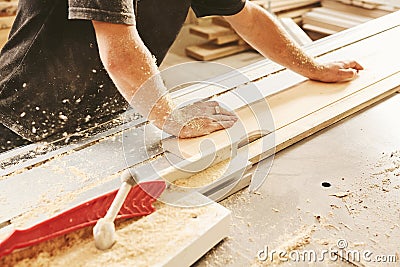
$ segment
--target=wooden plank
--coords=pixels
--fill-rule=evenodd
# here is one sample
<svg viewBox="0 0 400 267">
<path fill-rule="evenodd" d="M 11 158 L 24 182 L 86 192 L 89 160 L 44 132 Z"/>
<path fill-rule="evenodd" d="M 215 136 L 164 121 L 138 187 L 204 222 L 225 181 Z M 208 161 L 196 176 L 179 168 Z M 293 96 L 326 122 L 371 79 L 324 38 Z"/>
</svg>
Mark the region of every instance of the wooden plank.
<svg viewBox="0 0 400 267">
<path fill-rule="evenodd" d="M 7 29 L 11 28 L 13 23 L 15 19 L 15 16 L 3 16 L 5 17 L 0 17 L 0 29 Z"/>
<path fill-rule="evenodd" d="M 236 34 L 227 35 L 219 37 L 211 41 L 213 43 L 217 45 L 222 45 L 231 43 L 240 41 L 241 40 L 240 36 L 235 33 Z"/>
<path fill-rule="evenodd" d="M 277 13 L 292 9 L 300 8 L 301 7 L 315 4 L 319 4 L 319 0 L 287 0 L 283 1 L 252 1 L 266 9 L 272 12 Z"/>
<path fill-rule="evenodd" d="M 320 33 L 326 35 L 331 35 L 336 33 L 339 31 L 335 30 L 327 29 L 327 28 L 310 24 L 303 24 L 303 29 L 308 30 L 314 32 Z"/>
<path fill-rule="evenodd" d="M 287 31 L 292 38 L 301 46 L 308 44 L 312 42 L 311 38 L 301 29 L 301 27 L 290 18 L 280 18 L 280 20 L 283 26 Z"/>
<path fill-rule="evenodd" d="M 229 28 L 231 28 L 231 27 L 230 23 L 223 18 L 224 17 L 219 16 L 215 16 L 213 17 L 212 18 L 212 22 L 213 24 Z"/>
<path fill-rule="evenodd" d="M 308 35 L 314 42 L 319 40 L 323 38 L 325 38 L 336 33 L 322 33 L 318 31 L 310 30 L 304 27 L 304 24 L 303 27 L 302 27 Z M 313 27 L 312 25 L 309 26 Z"/>
<path fill-rule="evenodd" d="M 14 2 L 0 2 L 0 16 L 10 16 L 15 15 L 17 10 L 18 4 L 19 3 L 12 1 Z"/>
<path fill-rule="evenodd" d="M 279 18 L 284 18 L 288 17 L 294 19 L 292 18 L 296 18 L 301 17 L 301 16 L 309 11 L 311 11 L 313 7 L 308 6 L 304 8 L 300 8 L 283 12 L 281 12 L 275 15 Z"/>
<path fill-rule="evenodd" d="M 400 9 L 400 3 L 396 0 L 363 0 L 363 2 L 378 5 L 386 5 L 391 6 L 395 8 Z"/>
<path fill-rule="evenodd" d="M 395 93 L 400 90 L 400 73 L 397 73 L 385 79 L 339 101 L 327 106 L 322 109 L 315 112 L 276 131 L 275 135 L 276 153 L 290 146 L 347 117 L 368 107 L 373 104 Z M 252 162 L 257 162 L 271 155 L 260 153 L 259 148 L 263 143 L 267 137 L 264 137 L 254 142 L 250 145 L 249 152 Z"/>
<path fill-rule="evenodd" d="M 248 77 L 248 81 L 256 80 L 282 70 L 285 68 L 267 59 L 265 59 L 222 76 L 210 80 L 210 83 L 224 85 L 218 87 L 211 85 L 198 84 L 185 88 L 174 93 L 174 98 L 179 103 L 190 101 L 190 99 L 206 99 L 217 93 L 218 94 L 228 90 L 222 88 L 232 88 L 241 85 L 243 79 L 239 79 L 241 82 L 234 78 L 238 70 L 239 71 Z M 339 47 L 344 47 L 360 40 L 398 26 L 398 18 L 400 15 L 400 11 L 375 20 L 370 21 L 360 25 L 316 41 L 304 47 L 305 51 L 312 56 L 317 57 L 335 50 Z"/>
<path fill-rule="evenodd" d="M 189 30 L 191 34 L 195 34 L 196 35 L 207 39 L 208 40 L 212 40 L 222 36 L 229 35 L 231 35 L 235 33 L 233 29 L 217 25 L 210 24 L 212 25 L 201 26 L 197 25 L 193 26 L 191 26 Z"/>
<path fill-rule="evenodd" d="M 340 11 L 323 7 L 318 7 L 320 8 L 313 8 L 312 11 L 314 13 L 318 13 L 328 15 L 333 15 L 338 18 L 352 21 L 360 23 L 364 23 L 372 19 L 372 18 L 365 16 L 360 15 L 352 13 Z"/>
<path fill-rule="evenodd" d="M 251 49 L 250 45 L 244 44 L 229 44 L 220 46 L 210 43 L 200 45 L 190 46 L 185 49 L 186 54 L 189 56 L 199 60 L 211 60 L 234 54 Z"/>
<path fill-rule="evenodd" d="M 305 51 L 312 56 L 318 57 L 320 55 L 328 53 L 340 47 L 346 46 L 365 38 L 369 37 L 391 28 L 398 26 L 398 17 L 400 13 L 396 12 L 376 20 L 373 20 L 355 27 L 316 41 L 311 44 L 304 47 Z M 240 82 L 234 78 L 238 70 L 239 71 L 248 77 L 248 81 L 256 80 L 282 70 L 285 68 L 267 59 L 265 59 L 245 67 L 241 68 L 236 71 L 215 78 L 209 81 L 210 83 L 223 85 L 224 88 L 232 88 L 241 85 L 243 79 L 239 79 Z M 218 87 L 210 85 L 199 84 L 185 88 L 174 93 L 174 99 L 181 103 L 193 99 L 206 99 L 217 93 L 221 93 L 227 89 L 223 90 L 221 86 Z"/>
<path fill-rule="evenodd" d="M 311 81 L 302 82 L 304 78 L 288 71 L 279 73 L 268 78 L 258 81 L 253 85 L 257 86 L 270 105 L 275 123 L 275 128 L 279 129 L 316 111 L 325 107 L 369 86 L 386 78 L 400 70 L 400 63 L 393 56 L 397 50 L 394 39 L 400 32 L 400 26 L 391 30 L 361 41 L 324 56 L 321 60 L 331 60 L 335 58 L 339 58 L 350 54 L 361 62 L 366 68 L 357 79 L 347 83 L 327 84 Z M 163 146 L 173 153 L 188 155 L 192 156 L 201 154 L 199 143 L 210 140 L 215 144 L 218 144 L 217 149 L 222 149 L 230 144 L 229 140 L 224 136 L 233 134 L 228 130 L 214 133 L 209 136 L 186 140 L 170 139 L 164 142 Z M 244 95 L 239 91 L 226 93 L 214 99 L 220 101 L 232 109 L 237 109 L 241 107 L 241 103 L 236 101 L 237 95 Z M 301 83 L 285 91 L 275 89 L 279 94 L 272 95 L 271 89 L 279 86 L 289 79 L 296 85 L 296 80 Z M 250 121 L 247 121 L 247 117 L 241 116 L 241 124 L 251 129 L 256 126 Z M 244 92 L 249 91 L 249 88 L 242 88 Z M 380 49 L 381 45 L 385 45 L 385 50 Z M 294 113 L 293 106 L 299 107 Z M 240 115 L 244 108 L 239 110 Z M 175 150 L 179 147 L 179 151 Z"/>
<path fill-rule="evenodd" d="M 309 17 L 303 16 L 303 24 L 306 25 L 311 25 L 316 26 L 320 28 L 328 30 L 326 32 L 326 33 L 330 31 L 335 33 L 338 32 L 348 29 L 348 27 L 344 27 L 332 24 L 326 23 L 317 19 L 316 19 Z M 307 29 L 310 30 L 310 28 Z"/>
<path fill-rule="evenodd" d="M 332 27 L 336 27 L 338 30 L 341 29 L 347 29 L 356 26 L 360 24 L 360 22 L 356 21 L 348 20 L 340 18 L 333 14 L 325 14 L 311 11 L 303 15 L 303 23 L 306 24 L 310 24 L 320 26 L 319 24 L 328 25 L 332 25 Z"/>
<path fill-rule="evenodd" d="M 10 30 L 11 29 L 0 29 L 0 50 L 3 47 L 6 42 L 7 42 Z"/>
<path fill-rule="evenodd" d="M 322 0 L 321 3 L 322 6 L 325 7 L 336 10 L 353 13 L 355 14 L 376 18 L 389 14 L 389 12 L 376 9 L 372 10 L 370 10 L 360 7 L 358 7 L 342 3 L 332 0 Z"/>
</svg>

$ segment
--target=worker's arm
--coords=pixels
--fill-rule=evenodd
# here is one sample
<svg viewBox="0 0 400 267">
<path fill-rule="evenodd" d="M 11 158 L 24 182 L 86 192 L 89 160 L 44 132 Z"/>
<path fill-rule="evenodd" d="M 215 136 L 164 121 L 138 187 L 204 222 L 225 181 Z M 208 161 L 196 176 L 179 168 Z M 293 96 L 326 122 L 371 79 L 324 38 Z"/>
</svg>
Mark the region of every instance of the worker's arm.
<svg viewBox="0 0 400 267">
<path fill-rule="evenodd" d="M 196 103 L 181 109 L 175 109 L 174 105 L 161 79 L 155 60 L 140 38 L 135 26 L 133 25 L 114 24 L 96 21 L 93 21 L 101 59 L 106 69 L 119 91 L 130 104 L 140 113 L 150 120 L 159 128 L 171 134 L 184 138 L 199 136 L 204 135 L 225 128 L 231 127 L 237 119 L 236 116 L 220 107 L 216 108 L 219 104 L 215 102 L 208 102 Z"/>
<path fill-rule="evenodd" d="M 311 79 L 327 82 L 335 82 L 342 81 L 354 78 L 359 70 L 364 68 L 354 60 L 340 61 L 328 63 L 324 63 L 318 62 L 313 58 L 308 55 L 296 44 L 288 36 L 273 16 L 265 10 L 247 0 L 245 7 L 237 14 L 225 17 L 226 19 L 242 38 L 263 55 L 283 66 Z"/>
</svg>

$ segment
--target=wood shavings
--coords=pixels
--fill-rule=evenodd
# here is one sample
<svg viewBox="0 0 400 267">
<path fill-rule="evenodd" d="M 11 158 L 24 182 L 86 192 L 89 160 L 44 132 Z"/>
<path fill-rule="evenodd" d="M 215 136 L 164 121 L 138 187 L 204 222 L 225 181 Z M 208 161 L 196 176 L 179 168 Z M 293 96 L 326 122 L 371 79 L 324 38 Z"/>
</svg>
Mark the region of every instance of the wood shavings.
<svg viewBox="0 0 400 267">
<path fill-rule="evenodd" d="M 352 231 L 353 229 L 349 226 L 346 224 L 342 222 L 340 222 L 338 223 L 344 226 L 344 227 Z"/>
<path fill-rule="evenodd" d="M 279 251 L 285 251 L 286 253 L 285 257 L 279 257 L 279 254 L 274 254 L 272 259 L 263 262 L 258 261 L 251 266 L 257 266 L 274 265 L 288 262 L 288 256 L 291 251 L 298 250 L 311 243 L 311 235 L 316 231 L 317 227 L 316 225 L 306 226 L 301 229 L 289 237 L 289 238 L 285 236 L 281 238 L 285 240 L 274 250 Z"/>
<path fill-rule="evenodd" d="M 203 171 L 196 174 L 188 178 L 183 179 L 179 179 L 173 182 L 176 186 L 186 187 L 191 188 L 195 188 L 204 186 L 210 184 L 215 181 L 222 177 L 228 168 L 229 167 L 230 159 L 227 159 L 212 166 Z"/>
<path fill-rule="evenodd" d="M 15 253 L 0 259 L 0 266 L 14 266 L 18 267 L 29 266 L 94 266 L 133 266 L 137 267 L 144 266 L 151 266 L 157 263 L 160 258 L 166 257 L 187 241 L 188 237 L 200 235 L 195 227 L 201 227 L 208 220 L 212 220 L 213 212 L 208 212 L 213 208 L 209 206 L 191 209 L 173 207 L 158 203 L 159 210 L 156 215 L 153 214 L 135 221 L 130 220 L 122 223 L 117 228 L 117 242 L 110 250 L 102 251 L 95 249 L 91 232 L 93 228 L 86 228 L 64 236 L 52 241 L 45 242 L 26 251 L 21 254 Z"/>
<path fill-rule="evenodd" d="M 367 245 L 363 242 L 353 242 L 353 246 L 357 247 L 359 246 L 363 246 Z"/>
<path fill-rule="evenodd" d="M 72 202 L 76 197 L 85 192 L 103 183 L 110 181 L 119 177 L 118 173 L 108 177 L 108 178 L 101 181 L 94 181 L 90 184 L 79 189 L 64 194 L 53 199 L 49 199 L 46 195 L 41 196 L 40 201 L 41 205 L 32 208 L 28 211 L 19 216 L 12 219 L 12 223 L 15 228 L 25 228 L 30 226 L 40 221 L 40 218 L 44 219 L 54 216 L 64 209 L 67 204 Z"/>
<path fill-rule="evenodd" d="M 352 212 L 350 208 L 346 203 L 345 206 L 349 214 L 352 214 Z"/>
<path fill-rule="evenodd" d="M 339 198 L 343 198 L 349 196 L 350 193 L 348 192 L 336 192 L 338 193 L 329 194 L 329 196 L 334 196 Z"/>
</svg>

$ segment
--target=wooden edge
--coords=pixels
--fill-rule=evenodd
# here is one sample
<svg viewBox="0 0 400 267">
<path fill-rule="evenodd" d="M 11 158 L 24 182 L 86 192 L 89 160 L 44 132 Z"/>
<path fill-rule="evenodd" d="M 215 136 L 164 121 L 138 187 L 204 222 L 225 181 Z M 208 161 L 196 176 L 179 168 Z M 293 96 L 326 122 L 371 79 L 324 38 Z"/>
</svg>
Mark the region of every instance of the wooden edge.
<svg viewBox="0 0 400 267">
<path fill-rule="evenodd" d="M 244 51 L 251 49 L 251 47 L 247 44 L 228 44 L 223 46 L 219 46 L 211 43 L 207 43 L 205 44 L 186 47 L 185 51 L 187 55 L 196 59 L 201 60 L 211 60 L 235 54 Z"/>
<path fill-rule="evenodd" d="M 307 24 L 303 24 L 303 29 L 319 33 L 327 35 L 331 35 L 336 33 L 338 32 L 337 30 L 333 30 L 318 26 L 305 23 Z"/>
<path fill-rule="evenodd" d="M 211 201 L 199 193 L 194 193 L 187 197 L 188 205 L 192 202 L 193 206 L 179 207 L 158 203 L 158 209 L 149 215 L 136 220 L 124 222 L 124 226 L 116 230 L 117 242 L 109 251 L 100 251 L 94 247 L 92 235 L 85 235 L 82 240 L 73 236 L 59 239 L 57 243 L 47 242 L 45 251 L 40 245 L 30 247 L 24 250 L 16 251 L 8 256 L 14 264 L 22 263 L 21 266 L 63 266 L 68 262 L 76 264 L 79 258 L 79 266 L 190 266 L 225 238 L 229 236 L 231 220 L 231 211 L 219 204 Z M 90 228 L 81 230 L 89 234 Z M 195 205 L 208 202 L 208 205 Z M 166 229 L 173 232 L 165 233 Z M 26 257 L 32 255 L 33 259 Z M 164 238 L 166 234 L 168 239 Z M 114 255 L 123 255 L 122 257 Z M 76 234 L 80 234 L 79 230 Z"/>
<path fill-rule="evenodd" d="M 400 74 L 399 72 L 393 75 L 347 97 L 329 105 L 320 110 L 313 113 L 303 118 L 285 126 L 275 131 L 276 149 L 276 153 L 295 143 L 341 120 L 377 102 L 395 93 L 400 90 Z M 254 146 L 259 146 L 264 140 L 260 139 L 251 144 Z M 265 156 L 261 156 L 260 159 L 265 158 Z"/>
<path fill-rule="evenodd" d="M 231 28 L 231 27 L 230 23 L 223 18 L 224 17 L 218 16 L 214 16 L 216 17 L 212 17 L 212 22 L 213 24 L 229 28 Z"/>
<path fill-rule="evenodd" d="M 369 21 L 358 26 L 339 32 L 311 25 L 306 26 L 307 30 L 313 34 L 318 33 L 318 34 L 329 35 L 321 39 L 317 40 L 310 44 L 305 45 L 304 48 L 310 55 L 318 57 L 319 56 L 349 45 L 358 41 L 380 33 L 400 25 L 395 19 L 400 15 L 400 11 L 378 19 Z M 247 76 L 251 81 L 259 79 L 270 74 L 285 69 L 270 60 L 266 59 L 236 70 Z M 198 91 L 205 90 L 210 85 L 194 85 L 178 91 L 174 94 L 174 98 L 178 98 L 184 95 L 191 99 L 191 94 L 196 95 Z M 212 79 L 213 83 L 223 84 L 228 83 L 230 88 L 233 88 L 242 84 L 233 84 L 230 82 L 231 76 L 227 75 L 220 79 Z M 211 96 L 212 95 L 205 95 L 204 98 Z M 194 58 L 197 55 L 193 55 Z M 201 58 L 195 58 L 201 60 Z"/>
<path fill-rule="evenodd" d="M 230 35 L 236 32 L 232 29 L 217 25 L 210 25 L 202 26 L 196 25 L 190 27 L 189 32 L 200 37 L 206 38 L 208 40 L 212 40 L 219 37 L 226 35 Z"/>
<path fill-rule="evenodd" d="M 187 241 L 185 246 L 174 249 L 174 254 L 170 254 L 167 259 L 156 265 L 159 266 L 171 267 L 180 266 L 190 266 L 207 253 L 207 252 L 224 239 L 229 236 L 231 219 L 231 212 L 218 203 L 214 203 L 206 207 L 208 210 L 206 214 L 198 215 L 195 225 L 191 226 L 192 230 L 192 235 Z"/>
<path fill-rule="evenodd" d="M 213 40 L 212 39 L 212 43 L 216 44 L 217 45 L 222 45 L 230 43 L 237 42 L 241 40 L 240 36 L 235 33 L 236 34 L 227 35 L 219 37 Z"/>
</svg>

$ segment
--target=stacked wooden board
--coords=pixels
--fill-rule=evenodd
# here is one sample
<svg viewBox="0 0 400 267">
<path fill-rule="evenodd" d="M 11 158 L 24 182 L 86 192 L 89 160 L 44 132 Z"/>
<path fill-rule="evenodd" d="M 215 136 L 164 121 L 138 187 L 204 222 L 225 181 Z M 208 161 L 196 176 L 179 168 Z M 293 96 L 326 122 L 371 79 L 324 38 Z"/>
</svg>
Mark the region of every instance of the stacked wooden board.
<svg viewBox="0 0 400 267">
<path fill-rule="evenodd" d="M 0 0 L 0 49 L 3 47 L 8 38 L 9 33 L 14 20 L 17 9 L 17 5 L 18 5 L 16 0 L 9 0 L 11 1 L 4 0 Z"/>
<path fill-rule="evenodd" d="M 393 1 L 389 3 L 389 1 L 371 0 L 362 1 L 358 0 L 322 0 L 321 3 L 322 7 L 313 8 L 313 9 L 302 16 L 303 29 L 307 31 L 311 36 L 315 36 L 317 38 L 333 34 L 338 32 L 355 26 L 375 18 L 380 17 L 400 9 L 400 4 Z"/>
<path fill-rule="evenodd" d="M 257 4 L 267 10 L 274 14 L 279 18 L 292 18 L 296 23 L 300 23 L 302 14 L 306 13 L 314 7 L 319 6 L 319 0 L 254 0 L 252 2 Z"/>
<path fill-rule="evenodd" d="M 213 17 L 210 24 L 202 25 L 195 25 L 190 27 L 190 33 L 201 37 L 206 39 L 208 41 L 202 44 L 186 47 L 186 54 L 189 56 L 199 60 L 210 60 L 234 54 L 251 49 L 251 48 L 230 26 L 228 22 L 221 17 Z"/>
<path fill-rule="evenodd" d="M 186 54 L 189 56 L 199 60 L 211 60 L 234 54 L 251 49 L 251 48 L 230 26 L 222 17 L 213 17 L 208 23 L 204 23 L 200 20 L 195 21 L 196 25 L 190 26 L 190 33 L 205 38 L 208 42 L 198 45 L 190 46 L 186 48 Z M 319 0 L 254 0 L 252 2 L 274 14 L 279 18 L 283 19 L 282 23 L 295 40 L 302 45 L 310 42 L 311 40 L 305 36 L 301 29 L 295 26 L 300 23 L 302 14 L 319 5 Z M 296 23 L 294 25 L 289 19 L 293 20 Z M 193 16 L 191 16 L 191 21 L 193 21 Z"/>
</svg>

